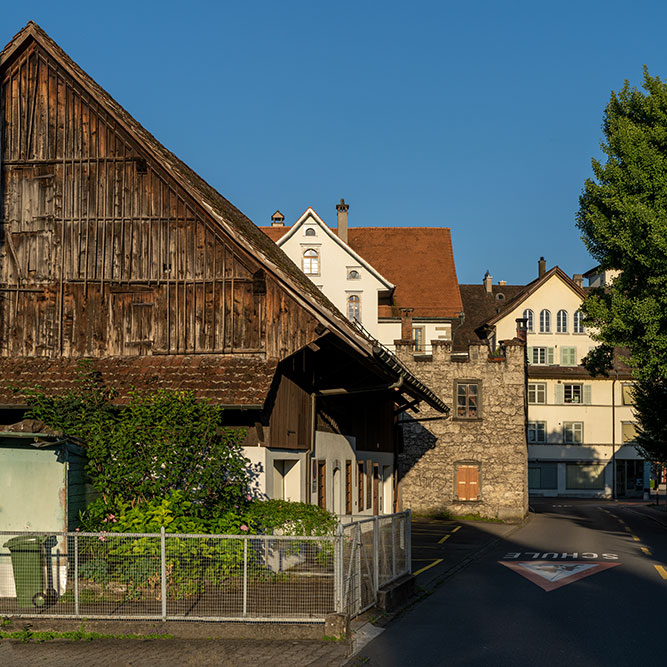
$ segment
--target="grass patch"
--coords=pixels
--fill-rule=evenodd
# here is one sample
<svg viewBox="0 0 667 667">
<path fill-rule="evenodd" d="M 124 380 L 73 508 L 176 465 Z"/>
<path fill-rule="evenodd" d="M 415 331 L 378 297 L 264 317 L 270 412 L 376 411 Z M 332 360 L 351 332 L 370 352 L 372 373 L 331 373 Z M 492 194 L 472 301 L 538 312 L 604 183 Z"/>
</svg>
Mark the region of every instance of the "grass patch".
<svg viewBox="0 0 667 667">
<path fill-rule="evenodd" d="M 40 643 L 46 641 L 61 639 L 72 641 L 90 641 L 98 639 L 173 639 L 173 635 L 153 633 L 149 634 L 111 634 L 86 631 L 83 624 L 80 629 L 72 631 L 61 632 L 51 631 L 32 631 L 28 626 L 24 626 L 21 630 L 11 632 L 7 631 L 0 631 L 0 639 L 16 639 L 22 641 L 23 643 L 36 642 Z"/>
</svg>

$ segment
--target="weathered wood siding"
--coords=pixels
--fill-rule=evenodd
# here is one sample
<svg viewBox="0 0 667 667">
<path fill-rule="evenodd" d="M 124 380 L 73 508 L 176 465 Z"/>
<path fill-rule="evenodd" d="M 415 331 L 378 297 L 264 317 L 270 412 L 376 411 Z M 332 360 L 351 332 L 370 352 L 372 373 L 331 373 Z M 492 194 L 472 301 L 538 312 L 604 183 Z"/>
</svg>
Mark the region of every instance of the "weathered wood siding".
<svg viewBox="0 0 667 667">
<path fill-rule="evenodd" d="M 124 127 L 43 49 L 34 42 L 0 72 L 2 203 L 2 245 L 0 252 L 0 355 L 57 356 L 137 355 L 159 353 L 265 353 L 272 358 L 282 358 L 312 340 L 317 322 L 272 279 L 265 275 L 257 259 L 236 243 Z"/>
</svg>

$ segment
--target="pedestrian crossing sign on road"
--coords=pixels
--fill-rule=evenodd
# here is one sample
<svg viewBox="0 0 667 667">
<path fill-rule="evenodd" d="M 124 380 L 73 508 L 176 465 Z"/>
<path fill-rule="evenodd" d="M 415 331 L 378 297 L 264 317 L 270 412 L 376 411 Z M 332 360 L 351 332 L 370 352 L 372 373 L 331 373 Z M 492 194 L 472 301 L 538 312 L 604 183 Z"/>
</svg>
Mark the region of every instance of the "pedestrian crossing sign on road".
<svg viewBox="0 0 667 667">
<path fill-rule="evenodd" d="M 551 591 L 589 576 L 621 564 L 619 563 L 579 562 L 574 561 L 560 562 L 542 560 L 540 561 L 499 561 L 499 563 L 507 567 L 539 586 L 546 591 Z"/>
</svg>

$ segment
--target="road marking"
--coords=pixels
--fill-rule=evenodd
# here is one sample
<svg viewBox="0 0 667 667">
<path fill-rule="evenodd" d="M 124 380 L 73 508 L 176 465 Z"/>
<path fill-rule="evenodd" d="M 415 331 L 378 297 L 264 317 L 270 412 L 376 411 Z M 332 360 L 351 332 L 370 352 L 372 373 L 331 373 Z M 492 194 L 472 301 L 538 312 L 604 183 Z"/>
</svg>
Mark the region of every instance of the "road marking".
<svg viewBox="0 0 667 667">
<path fill-rule="evenodd" d="M 499 561 L 500 564 L 505 566 L 537 585 L 547 592 L 551 591 L 607 569 L 620 565 L 620 563 L 600 563 L 580 562 L 556 563 L 548 561 L 509 562 Z"/>
<path fill-rule="evenodd" d="M 446 535 L 441 539 L 438 541 L 438 544 L 442 544 L 443 543 L 452 536 L 448 534 L 449 535 Z"/>
<path fill-rule="evenodd" d="M 460 531 L 461 526 L 459 526 L 461 525 L 457 526 L 450 532 L 453 533 L 454 533 L 458 531 L 459 529 Z"/>
<path fill-rule="evenodd" d="M 620 522 L 620 523 L 625 524 L 625 521 L 623 519 L 619 518 L 616 519 Z"/>
<path fill-rule="evenodd" d="M 627 532 L 631 532 L 631 529 L 627 526 L 625 526 L 624 529 Z"/>
<path fill-rule="evenodd" d="M 413 573 L 414 577 L 437 565 L 443 561 L 443 559 L 437 559 L 430 564 L 424 567 Z"/>
<path fill-rule="evenodd" d="M 642 546 L 641 549 L 642 552 L 647 555 L 651 555 L 651 551 L 646 547 Z"/>
<path fill-rule="evenodd" d="M 634 541 L 639 542 L 640 540 L 640 538 L 634 535 L 632 535 L 632 537 Z"/>
<path fill-rule="evenodd" d="M 612 553 L 580 552 L 545 552 L 507 552 L 502 560 L 519 560 L 523 557 L 525 559 L 529 557 L 533 560 L 546 560 L 550 559 L 557 560 L 570 560 L 572 561 L 581 559 L 590 560 L 595 560 L 599 558 L 606 560 L 618 560 L 618 554 Z"/>
<path fill-rule="evenodd" d="M 667 579 L 667 571 L 663 566 L 659 565 L 654 565 L 655 568 L 663 579 Z"/>
</svg>

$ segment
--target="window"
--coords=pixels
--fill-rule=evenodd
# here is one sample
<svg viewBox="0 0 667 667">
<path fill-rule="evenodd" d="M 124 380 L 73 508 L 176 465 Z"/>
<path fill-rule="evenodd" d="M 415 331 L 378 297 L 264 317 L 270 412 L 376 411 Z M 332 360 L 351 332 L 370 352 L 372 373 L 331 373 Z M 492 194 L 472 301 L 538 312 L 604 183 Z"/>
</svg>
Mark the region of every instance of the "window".
<svg viewBox="0 0 667 667">
<path fill-rule="evenodd" d="M 546 443 L 546 422 L 540 421 L 527 422 L 527 443 Z"/>
<path fill-rule="evenodd" d="M 350 295 L 347 300 L 347 316 L 350 321 L 355 321 L 360 322 L 360 297 L 357 295 Z"/>
<path fill-rule="evenodd" d="M 530 463 L 528 469 L 528 481 L 529 489 L 557 489 L 558 485 L 557 480 L 557 463 Z"/>
<path fill-rule="evenodd" d="M 604 478 L 605 464 L 588 464 L 568 463 L 566 466 L 566 488 L 573 490 L 601 490 L 605 488 L 605 482 Z"/>
<path fill-rule="evenodd" d="M 359 271 L 355 270 L 350 270 L 347 275 L 347 279 L 350 280 L 358 280 L 360 279 L 360 275 Z"/>
<path fill-rule="evenodd" d="M 475 464 L 458 464 L 456 468 L 456 496 L 458 501 L 475 501 L 479 500 L 479 465 Z"/>
<path fill-rule="evenodd" d="M 551 329 L 550 319 L 551 315 L 550 310 L 545 309 L 540 312 L 540 333 L 550 333 Z"/>
<path fill-rule="evenodd" d="M 585 333 L 583 323 L 583 313 L 580 311 L 575 311 L 573 318 L 573 333 L 577 334 L 581 334 Z"/>
<path fill-rule="evenodd" d="M 345 513 L 349 515 L 353 513 L 352 502 L 352 460 L 345 460 Z"/>
<path fill-rule="evenodd" d="M 630 405 L 630 406 L 634 405 L 633 384 L 631 383 L 622 383 L 622 401 L 623 405 Z"/>
<path fill-rule="evenodd" d="M 636 440 L 637 434 L 637 428 L 636 423 L 632 422 L 622 422 L 622 436 L 624 444 L 632 443 Z"/>
<path fill-rule="evenodd" d="M 307 249 L 303 254 L 303 270 L 305 274 L 310 275 L 318 275 L 320 270 L 319 265 L 319 254 L 316 250 L 312 249 Z"/>
<path fill-rule="evenodd" d="M 568 333 L 568 314 L 566 310 L 559 310 L 557 314 L 557 333 Z"/>
<path fill-rule="evenodd" d="M 357 466 L 357 485 L 358 497 L 357 496 L 358 503 L 357 505 L 359 513 L 364 510 L 364 492 L 365 484 L 364 461 L 358 461 Z"/>
<path fill-rule="evenodd" d="M 457 409 L 456 417 L 464 419 L 475 419 L 479 417 L 479 401 L 480 387 L 478 382 L 456 382 L 456 396 L 455 398 Z"/>
<path fill-rule="evenodd" d="M 528 404 L 546 404 L 546 383 L 528 383 Z"/>
<path fill-rule="evenodd" d="M 555 387 L 555 402 L 558 404 L 591 404 L 591 385 L 573 384 L 568 383 L 564 384 L 557 384 Z"/>
<path fill-rule="evenodd" d="M 499 293 L 497 294 L 496 295 L 496 300 L 500 300 L 499 301 L 506 299 L 505 298 L 504 294 L 500 293 Z"/>
<path fill-rule="evenodd" d="M 561 347 L 561 352 L 560 350 L 561 357 L 560 361 L 562 366 L 576 366 L 577 362 L 576 347 Z"/>
<path fill-rule="evenodd" d="M 534 312 L 530 309 L 525 309 L 522 316 L 526 321 L 526 329 L 528 333 L 534 333 Z"/>
<path fill-rule="evenodd" d="M 415 352 L 425 352 L 425 334 L 424 327 L 413 327 L 413 339 L 415 344 L 414 348 Z"/>
<path fill-rule="evenodd" d="M 535 365 L 554 365 L 554 347 L 528 347 L 528 362 Z"/>
<path fill-rule="evenodd" d="M 316 231 L 314 227 L 307 227 L 305 230 L 304 235 L 307 236 L 316 236 Z"/>
<path fill-rule="evenodd" d="M 563 422 L 563 442 L 566 444 L 583 444 L 583 422 Z"/>
</svg>

